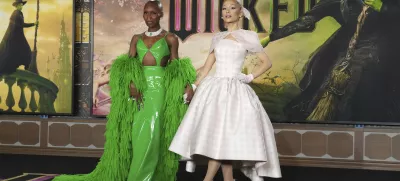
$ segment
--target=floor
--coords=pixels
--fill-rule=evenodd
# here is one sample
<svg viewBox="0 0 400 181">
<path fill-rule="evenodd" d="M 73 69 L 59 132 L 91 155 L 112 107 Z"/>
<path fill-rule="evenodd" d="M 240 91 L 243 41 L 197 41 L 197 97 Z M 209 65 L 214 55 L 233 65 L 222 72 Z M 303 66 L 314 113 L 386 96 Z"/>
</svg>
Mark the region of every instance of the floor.
<svg viewBox="0 0 400 181">
<path fill-rule="evenodd" d="M 65 157 L 47 156 L 19 155 L 8 155 L 0 154 L 0 179 L 8 178 L 25 173 L 39 173 L 56 174 L 63 173 L 67 174 L 88 173 L 96 166 L 99 159 L 95 158 Z M 367 181 L 400 181 L 400 172 L 379 171 L 340 169 L 322 168 L 300 167 L 294 167 L 282 166 L 282 170 L 283 178 L 277 179 L 266 178 L 265 181 L 354 181 L 358 180 Z M 178 181 L 202 181 L 206 171 L 206 167 L 197 167 L 195 173 L 187 173 L 184 169 L 184 164 L 181 164 L 178 174 Z M 239 171 L 235 171 L 235 175 L 236 181 L 251 181 L 243 176 Z M 220 171 L 214 181 L 223 181 Z"/>
</svg>

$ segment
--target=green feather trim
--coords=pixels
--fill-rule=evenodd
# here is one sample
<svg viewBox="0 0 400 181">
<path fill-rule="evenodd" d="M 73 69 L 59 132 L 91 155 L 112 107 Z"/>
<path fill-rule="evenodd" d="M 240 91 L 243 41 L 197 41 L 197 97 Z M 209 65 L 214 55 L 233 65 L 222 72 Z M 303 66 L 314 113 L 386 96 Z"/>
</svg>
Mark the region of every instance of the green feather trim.
<svg viewBox="0 0 400 181">
<path fill-rule="evenodd" d="M 147 86 L 141 63 L 138 59 L 132 58 L 125 54 L 124 55 L 119 56 L 112 65 L 110 75 L 110 82 L 112 103 L 109 115 L 107 117 L 106 131 L 105 133 L 106 141 L 103 154 L 95 170 L 88 174 L 78 175 L 62 175 L 55 178 L 54 181 L 123 181 L 127 179 L 132 158 L 131 141 L 133 116 L 139 110 L 135 101 L 128 101 L 130 94 L 129 87 L 131 82 L 134 82 L 136 87 L 140 92 L 144 92 L 147 88 Z"/>
<path fill-rule="evenodd" d="M 174 153 L 169 151 L 169 147 L 174 137 L 183 117 L 186 112 L 188 106 L 183 102 L 183 96 L 186 86 L 194 82 L 196 78 L 196 71 L 191 62 L 190 58 L 182 58 L 184 59 L 174 60 L 166 67 L 165 71 L 165 75 L 166 97 L 164 105 L 164 114 L 163 125 L 161 134 L 160 153 L 159 162 L 155 174 L 155 181 L 175 181 L 178 168 L 179 164 L 180 156 Z"/>
</svg>

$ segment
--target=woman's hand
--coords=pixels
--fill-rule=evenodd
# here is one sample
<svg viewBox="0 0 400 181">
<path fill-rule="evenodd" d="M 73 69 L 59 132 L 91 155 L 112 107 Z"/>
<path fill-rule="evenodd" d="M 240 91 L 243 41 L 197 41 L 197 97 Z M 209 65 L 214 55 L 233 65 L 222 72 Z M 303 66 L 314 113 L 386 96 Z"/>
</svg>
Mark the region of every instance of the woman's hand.
<svg viewBox="0 0 400 181">
<path fill-rule="evenodd" d="M 143 97 L 142 95 L 137 89 L 134 84 L 135 83 L 131 83 L 130 86 L 130 94 L 131 98 L 133 98 L 136 102 L 137 100 L 138 105 L 142 105 L 143 101 Z"/>
<path fill-rule="evenodd" d="M 247 84 L 251 82 L 254 78 L 253 74 L 248 74 L 248 75 L 241 73 L 239 74 L 235 77 L 235 78 L 242 82 Z"/>
<path fill-rule="evenodd" d="M 95 97 L 93 98 L 94 102 L 93 105 L 96 109 L 97 107 L 97 105 L 99 101 L 97 97 Z"/>
<path fill-rule="evenodd" d="M 371 7 L 373 9 L 378 12 L 382 11 L 381 10 L 382 4 L 383 6 L 382 0 L 365 0 L 364 3 Z"/>
<path fill-rule="evenodd" d="M 269 35 L 260 40 L 260 42 L 263 48 L 264 46 L 264 48 L 269 44 L 270 40 L 270 36 Z"/>
<path fill-rule="evenodd" d="M 191 101 L 194 95 L 194 91 L 195 91 L 191 85 L 187 85 L 186 89 L 185 87 L 184 102 L 185 104 L 189 104 Z"/>
</svg>

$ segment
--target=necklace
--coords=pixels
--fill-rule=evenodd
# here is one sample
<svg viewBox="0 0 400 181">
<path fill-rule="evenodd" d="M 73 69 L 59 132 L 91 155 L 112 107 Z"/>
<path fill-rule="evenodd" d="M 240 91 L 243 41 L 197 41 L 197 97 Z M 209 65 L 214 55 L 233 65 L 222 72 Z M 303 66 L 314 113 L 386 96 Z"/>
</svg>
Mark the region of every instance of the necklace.
<svg viewBox="0 0 400 181">
<path fill-rule="evenodd" d="M 151 37 L 158 36 L 162 31 L 161 27 L 160 29 L 154 32 L 150 32 L 146 31 L 145 34 L 146 36 Z"/>
</svg>

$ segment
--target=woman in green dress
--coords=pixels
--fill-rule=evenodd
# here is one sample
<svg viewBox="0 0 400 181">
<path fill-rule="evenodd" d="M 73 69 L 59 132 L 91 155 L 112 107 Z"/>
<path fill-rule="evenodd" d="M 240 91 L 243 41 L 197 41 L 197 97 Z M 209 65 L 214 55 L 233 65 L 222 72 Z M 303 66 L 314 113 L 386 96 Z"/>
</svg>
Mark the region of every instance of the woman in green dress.
<svg viewBox="0 0 400 181">
<path fill-rule="evenodd" d="M 187 107 L 182 95 L 186 94 L 189 101 L 193 95 L 191 84 L 195 81 L 196 75 L 195 69 L 188 58 L 179 59 L 178 54 L 179 42 L 177 37 L 173 34 L 161 29 L 159 22 L 163 15 L 161 3 L 157 1 L 150 1 L 145 4 L 143 16 L 149 31 L 132 37 L 129 53 L 118 56 L 111 68 L 110 78 L 111 96 L 112 101 L 110 114 L 107 116 L 106 141 L 104 153 L 99 163 L 93 172 L 83 175 L 63 175 L 56 177 L 54 181 L 172 181 L 176 180 L 176 173 L 180 156 L 168 151 L 169 146 L 182 118 L 186 111 Z"/>
</svg>

